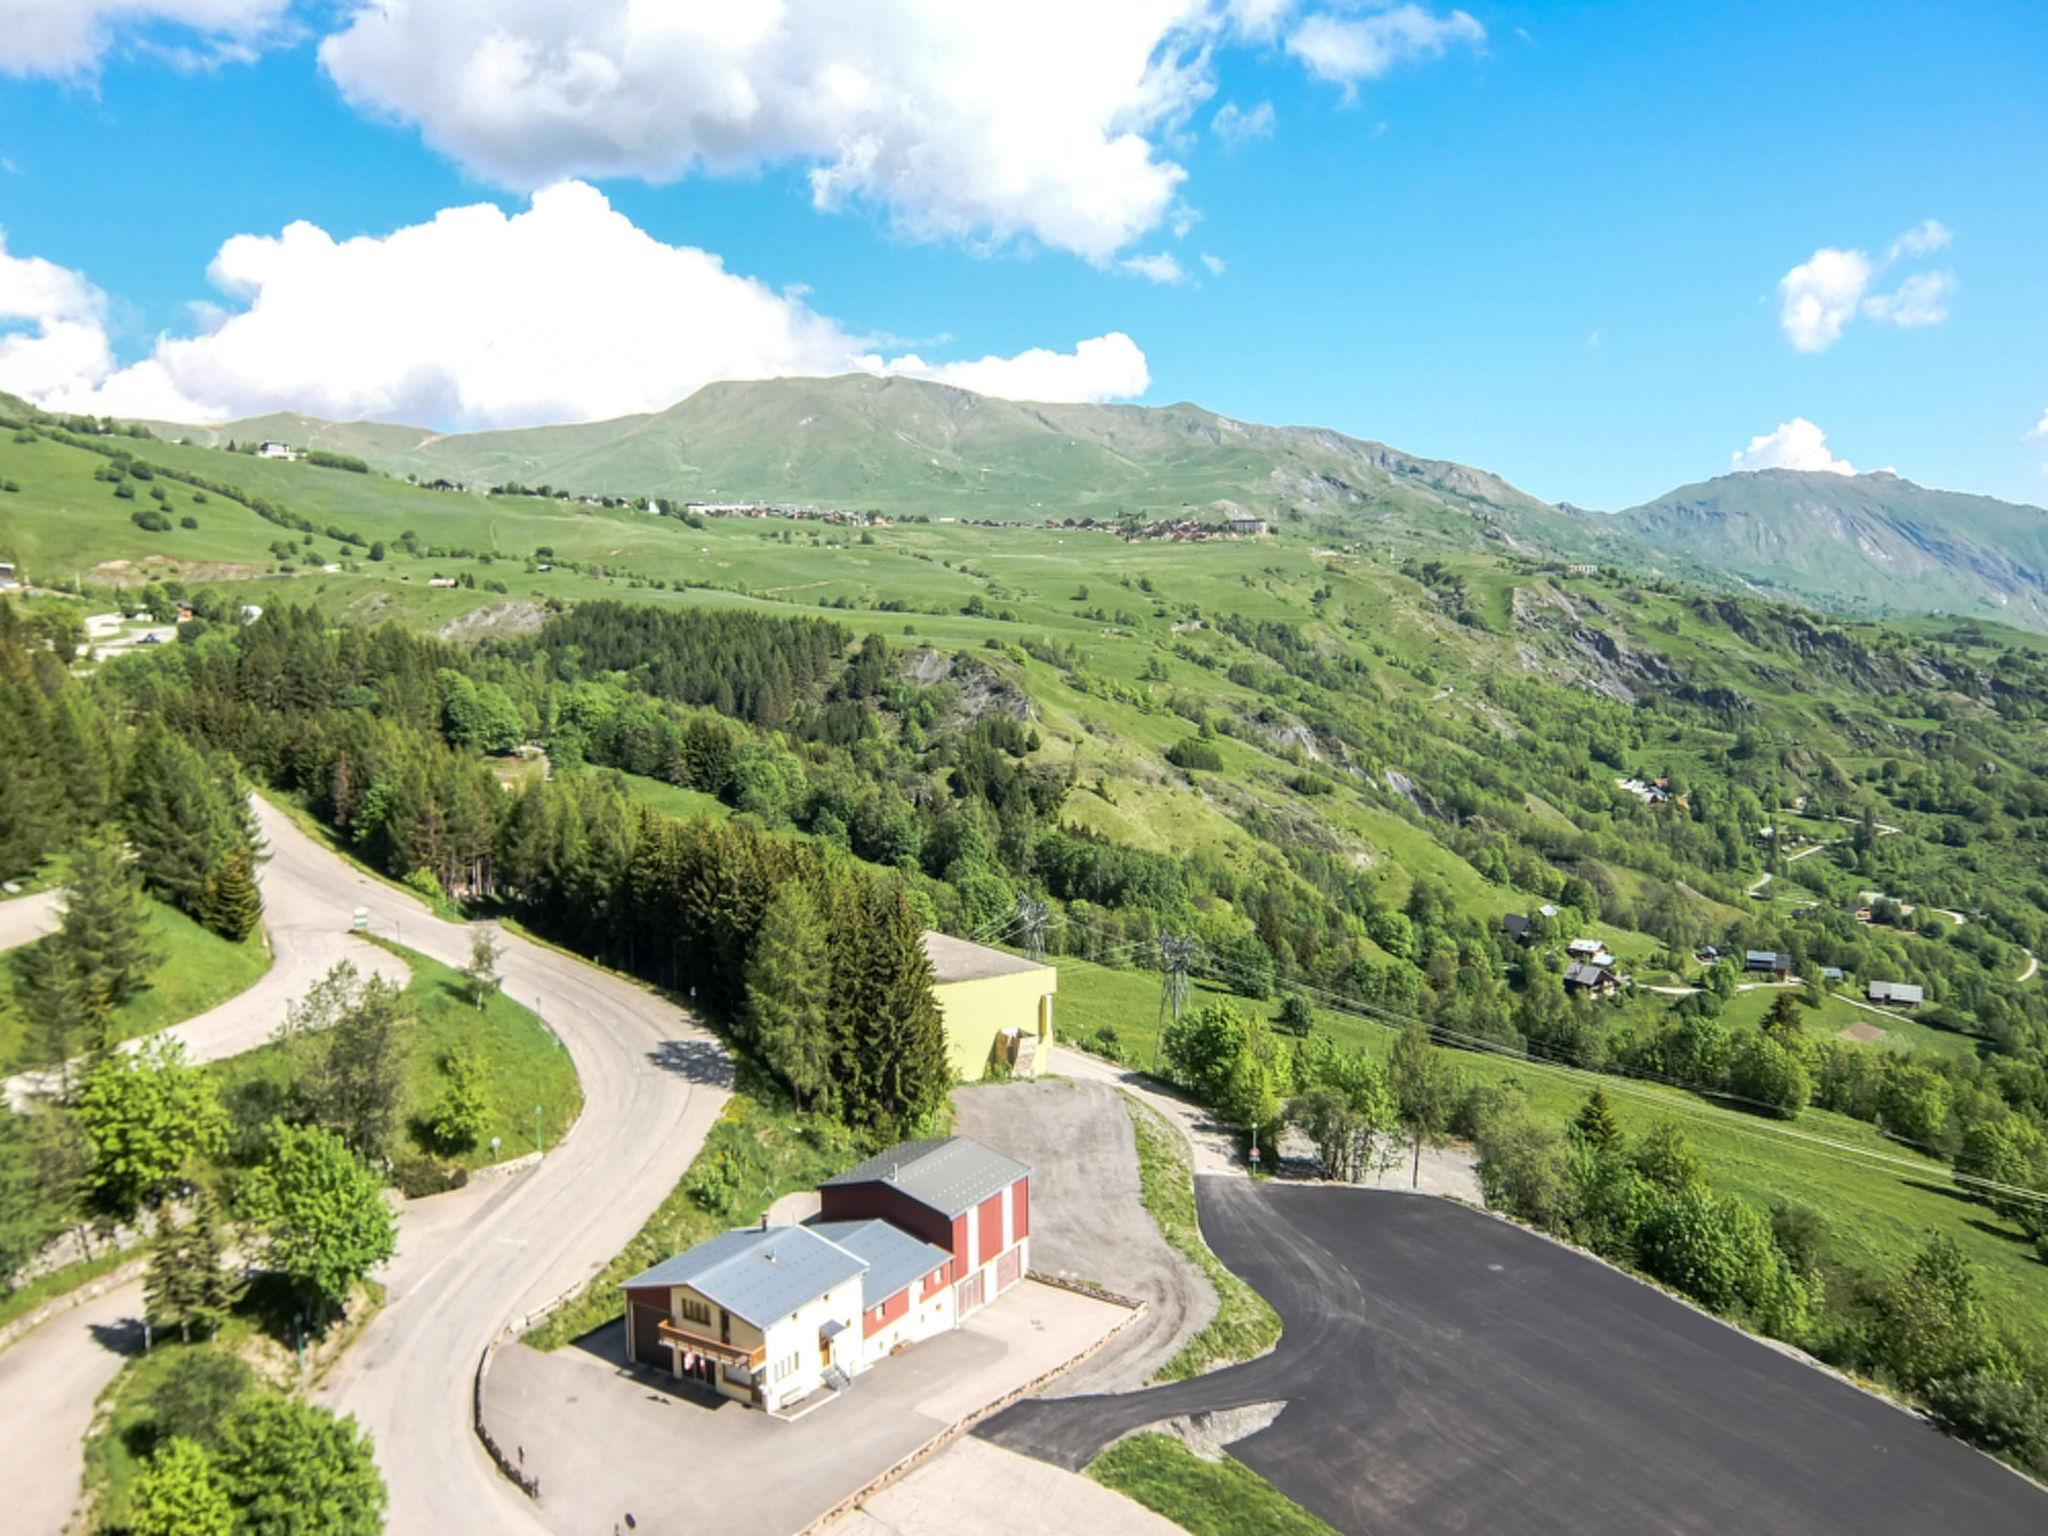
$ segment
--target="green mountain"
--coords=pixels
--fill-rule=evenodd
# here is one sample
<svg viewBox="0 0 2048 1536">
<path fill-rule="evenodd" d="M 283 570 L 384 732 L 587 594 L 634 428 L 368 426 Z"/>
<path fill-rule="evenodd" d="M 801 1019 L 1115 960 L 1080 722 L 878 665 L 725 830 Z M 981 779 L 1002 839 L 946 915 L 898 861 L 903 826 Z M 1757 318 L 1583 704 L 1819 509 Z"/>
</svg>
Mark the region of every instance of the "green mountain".
<svg viewBox="0 0 2048 1536">
<path fill-rule="evenodd" d="M 208 428 L 149 422 L 158 435 L 209 445 L 267 437 L 359 456 L 390 473 L 483 486 L 508 482 L 552 485 L 582 494 L 641 495 L 690 500 L 760 500 L 876 508 L 889 512 L 1034 521 L 1049 516 L 1175 516 L 1235 508 L 1274 519 L 1343 514 L 1363 528 L 1395 521 L 1469 539 L 1474 522 L 1565 522 L 1551 508 L 1490 473 L 1316 428 L 1248 425 L 1187 404 L 1149 407 L 1018 403 L 922 381 L 851 376 L 710 384 L 664 412 L 582 424 L 444 435 L 418 428 L 273 414 Z"/>
<path fill-rule="evenodd" d="M 1073 517 L 1209 518 L 1237 511 L 1391 556 L 1491 548 L 1547 561 L 1588 562 L 1865 615 L 1950 611 L 2048 631 L 2048 511 L 1919 486 L 1897 477 L 1770 470 L 1716 477 L 1609 517 L 1546 504 L 1490 472 L 1318 428 L 1248 424 L 1184 403 L 1161 407 L 1017 403 L 923 381 L 851 376 L 712 383 L 664 411 L 581 424 L 454 434 L 380 422 L 333 423 L 285 412 L 208 427 L 147 423 L 159 436 L 209 446 L 266 438 L 358 456 L 390 474 L 484 489 L 506 483 L 669 500 L 797 502 L 966 520 L 1029 521 Z"/>
<path fill-rule="evenodd" d="M 1686 486 L 1617 515 L 1616 528 L 1672 560 L 1721 572 L 1761 591 L 1847 612 L 1875 614 L 1942 611 L 1999 618 L 2029 629 L 2048 629 L 2048 510 L 1975 495 L 1930 489 L 1888 473 L 1854 475 L 1776 469 L 1733 474 Z"/>
</svg>

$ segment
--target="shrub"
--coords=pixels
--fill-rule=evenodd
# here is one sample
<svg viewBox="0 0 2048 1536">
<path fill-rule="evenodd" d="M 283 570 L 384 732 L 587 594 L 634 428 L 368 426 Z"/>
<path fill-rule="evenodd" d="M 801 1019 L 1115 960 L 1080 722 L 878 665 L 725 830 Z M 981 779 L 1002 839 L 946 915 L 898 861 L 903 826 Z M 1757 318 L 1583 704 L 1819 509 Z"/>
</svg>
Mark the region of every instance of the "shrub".
<svg viewBox="0 0 2048 1536">
<path fill-rule="evenodd" d="M 1189 737 L 1177 742 L 1167 749 L 1165 756 L 1170 763 L 1187 771 L 1220 771 L 1223 767 L 1222 755 L 1214 744 L 1195 737 Z"/>
</svg>

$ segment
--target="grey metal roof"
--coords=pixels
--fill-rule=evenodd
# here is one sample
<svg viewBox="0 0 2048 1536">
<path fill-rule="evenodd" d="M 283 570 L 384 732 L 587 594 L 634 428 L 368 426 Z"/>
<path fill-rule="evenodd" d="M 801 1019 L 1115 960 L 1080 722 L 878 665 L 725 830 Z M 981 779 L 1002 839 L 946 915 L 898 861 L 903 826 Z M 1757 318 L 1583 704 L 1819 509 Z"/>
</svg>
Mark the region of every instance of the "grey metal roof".
<svg viewBox="0 0 2048 1536">
<path fill-rule="evenodd" d="M 1031 1172 L 1029 1168 L 969 1138 L 955 1137 L 907 1142 L 871 1158 L 824 1182 L 822 1188 L 886 1182 L 912 1199 L 948 1217 L 957 1217 Z"/>
<path fill-rule="evenodd" d="M 998 949 L 928 930 L 922 936 L 923 946 L 937 985 L 1050 968 L 1039 963 Z"/>
<path fill-rule="evenodd" d="M 719 1234 L 623 1283 L 626 1288 L 684 1285 L 762 1329 L 866 1270 L 866 1262 L 803 1226 L 784 1226 L 765 1229 L 743 1229 Z"/>
<path fill-rule="evenodd" d="M 863 1305 L 872 1309 L 945 1264 L 951 1257 L 949 1251 L 921 1241 L 882 1219 L 851 1222 L 829 1222 L 816 1219 L 806 1224 L 810 1230 L 864 1259 L 869 1267 L 863 1277 Z"/>
<path fill-rule="evenodd" d="M 1747 950 L 1745 954 L 1746 964 L 1773 967 L 1778 965 L 1782 958 L 1780 952 L 1763 950 Z"/>
<path fill-rule="evenodd" d="M 1872 981 L 1867 994 L 1873 999 L 1916 1003 L 1924 1001 L 1924 987 L 1918 984 L 1884 981 Z"/>
<path fill-rule="evenodd" d="M 1575 964 L 1568 967 L 1564 973 L 1565 981 L 1587 986 L 1596 986 L 1608 979 L 1611 973 L 1604 967 L 1587 964 Z"/>
</svg>

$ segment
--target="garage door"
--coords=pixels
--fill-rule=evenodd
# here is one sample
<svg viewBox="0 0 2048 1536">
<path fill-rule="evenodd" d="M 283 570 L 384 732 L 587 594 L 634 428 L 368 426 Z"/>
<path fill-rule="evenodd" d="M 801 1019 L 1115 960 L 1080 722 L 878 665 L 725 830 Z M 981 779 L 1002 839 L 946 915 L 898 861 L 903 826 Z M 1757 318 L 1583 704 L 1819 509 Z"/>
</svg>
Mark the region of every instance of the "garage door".
<svg viewBox="0 0 2048 1536">
<path fill-rule="evenodd" d="M 1014 1246 L 999 1256 L 996 1268 L 996 1286 L 998 1295 L 1016 1284 L 1020 1276 L 1021 1262 L 1021 1247 Z"/>
<path fill-rule="evenodd" d="M 956 1313 L 963 1318 L 972 1311 L 980 1307 L 984 1300 L 984 1273 L 979 1270 L 956 1286 Z"/>
<path fill-rule="evenodd" d="M 658 1329 L 660 1323 L 667 1320 L 667 1314 L 659 1308 L 633 1303 L 635 1357 L 640 1363 L 666 1370 L 673 1370 L 673 1359 L 670 1349 L 661 1341 Z"/>
</svg>

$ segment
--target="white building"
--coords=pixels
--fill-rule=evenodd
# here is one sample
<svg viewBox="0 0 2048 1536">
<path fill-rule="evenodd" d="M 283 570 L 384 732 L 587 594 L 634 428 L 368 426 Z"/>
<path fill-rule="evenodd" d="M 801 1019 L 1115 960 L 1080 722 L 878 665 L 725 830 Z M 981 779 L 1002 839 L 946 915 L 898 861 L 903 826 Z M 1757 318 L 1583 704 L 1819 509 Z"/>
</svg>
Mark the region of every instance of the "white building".
<svg viewBox="0 0 2048 1536">
<path fill-rule="evenodd" d="M 267 440 L 260 443 L 257 449 L 257 456 L 264 459 L 285 460 L 293 460 L 298 456 L 287 444 L 276 441 Z"/>
</svg>

